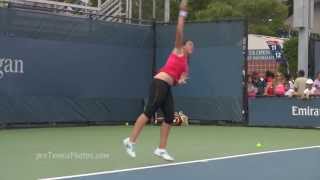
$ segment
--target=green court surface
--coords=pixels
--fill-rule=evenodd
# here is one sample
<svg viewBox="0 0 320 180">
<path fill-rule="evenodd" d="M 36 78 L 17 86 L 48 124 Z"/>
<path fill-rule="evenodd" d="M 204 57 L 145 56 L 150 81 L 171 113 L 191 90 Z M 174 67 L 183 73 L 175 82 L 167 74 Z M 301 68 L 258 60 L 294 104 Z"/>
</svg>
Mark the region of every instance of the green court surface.
<svg viewBox="0 0 320 180">
<path fill-rule="evenodd" d="M 47 128 L 20 129 L 10 130 L 0 130 L 0 180 L 25 180 L 96 172 L 154 165 L 168 163 L 152 155 L 152 151 L 156 147 L 159 140 L 159 127 L 155 126 L 147 126 L 144 130 L 137 145 L 137 159 L 131 159 L 126 155 L 122 146 L 122 139 L 128 135 L 132 127 L 130 126 L 94 126 L 89 127 Z M 171 135 L 168 149 L 174 156 L 178 162 L 234 155 L 264 151 L 320 145 L 320 131 L 313 129 L 256 128 L 250 127 L 197 126 L 191 126 L 187 127 L 174 127 Z M 261 142 L 262 147 L 256 147 L 257 142 Z"/>
</svg>

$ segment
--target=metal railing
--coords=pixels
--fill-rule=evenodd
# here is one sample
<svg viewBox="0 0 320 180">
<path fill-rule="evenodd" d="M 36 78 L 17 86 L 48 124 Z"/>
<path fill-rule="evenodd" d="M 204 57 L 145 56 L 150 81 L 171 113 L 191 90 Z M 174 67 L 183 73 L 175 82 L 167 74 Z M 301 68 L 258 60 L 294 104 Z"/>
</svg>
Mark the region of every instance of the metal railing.
<svg viewBox="0 0 320 180">
<path fill-rule="evenodd" d="M 88 17 L 88 15 L 93 15 L 98 14 L 99 10 L 99 8 L 97 7 L 93 7 L 75 4 L 54 1 L 44 0 L 0 0 L 0 4 L 4 4 L 4 7 L 17 8 L 17 9 L 30 10 L 55 13 L 60 15 L 73 16 L 82 16 Z"/>
<path fill-rule="evenodd" d="M 28 9 L 40 11 L 51 12 L 56 13 L 61 15 L 74 16 L 83 16 L 87 17 L 90 15 L 98 18 L 99 20 L 117 22 L 131 22 L 128 20 L 122 20 L 125 19 L 129 19 L 131 16 L 128 14 L 132 11 L 129 10 L 130 7 L 128 3 L 132 1 L 124 0 L 107 0 L 102 4 L 98 7 L 94 7 L 85 5 L 75 4 L 62 2 L 58 2 L 53 0 L 0 0 L 0 7 L 10 7 L 22 9 Z"/>
<path fill-rule="evenodd" d="M 99 18 L 100 20 L 111 21 L 120 21 L 122 20 L 118 17 L 127 17 L 126 14 L 126 12 L 122 11 L 125 9 L 122 7 L 124 3 L 123 4 L 122 0 L 107 0 L 102 4 L 101 5 L 99 11 Z"/>
</svg>

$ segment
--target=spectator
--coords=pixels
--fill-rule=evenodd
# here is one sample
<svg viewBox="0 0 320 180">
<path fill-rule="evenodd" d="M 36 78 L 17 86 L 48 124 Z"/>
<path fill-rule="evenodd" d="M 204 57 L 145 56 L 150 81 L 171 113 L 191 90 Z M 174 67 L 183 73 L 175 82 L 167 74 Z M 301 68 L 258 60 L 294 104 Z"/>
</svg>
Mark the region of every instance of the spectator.
<svg viewBox="0 0 320 180">
<path fill-rule="evenodd" d="M 286 74 L 285 77 L 286 82 L 286 86 L 287 90 L 293 89 L 294 91 L 294 81 L 293 77 L 289 74 Z"/>
<path fill-rule="evenodd" d="M 314 83 L 312 79 L 308 79 L 306 82 L 306 90 L 305 88 L 303 98 L 305 99 L 309 99 L 311 95 L 314 95 L 316 90 L 316 89 L 317 88 L 313 87 L 313 83 Z"/>
<path fill-rule="evenodd" d="M 274 81 L 274 94 L 277 96 L 284 96 L 286 91 L 284 76 L 280 73 L 278 72 L 276 75 L 276 77 Z"/>
<path fill-rule="evenodd" d="M 301 69 L 298 73 L 298 77 L 295 81 L 294 83 L 294 87 L 296 95 L 301 96 L 303 96 L 304 92 L 304 91 L 306 88 L 306 82 L 308 79 L 303 76 L 305 76 L 305 72 L 302 70 Z"/>
<path fill-rule="evenodd" d="M 267 82 L 272 81 L 274 78 L 274 73 L 270 71 L 266 71 L 265 76 L 266 83 Z"/>
<path fill-rule="evenodd" d="M 274 74 L 272 72 L 268 71 L 266 73 L 266 86 L 264 95 L 269 96 L 274 96 Z"/>
<path fill-rule="evenodd" d="M 286 84 L 285 82 L 286 86 L 285 84 L 286 87 L 286 91 L 285 96 L 291 97 L 295 94 L 294 85 L 294 81 L 293 77 L 289 74 L 288 74 L 285 76 L 286 80 Z"/>
<path fill-rule="evenodd" d="M 252 79 L 252 83 L 256 86 L 257 83 L 259 78 L 258 75 L 258 73 L 254 71 L 253 70 L 251 77 Z"/>
<path fill-rule="evenodd" d="M 256 86 L 258 90 L 257 92 L 257 96 L 263 96 L 265 91 L 266 86 L 266 82 L 262 74 L 257 74 L 257 78 L 255 78 L 253 82 L 255 86 Z"/>
<path fill-rule="evenodd" d="M 320 71 L 319 73 L 318 71 L 317 76 L 315 80 L 313 85 L 315 89 L 314 95 L 315 94 L 316 95 L 320 95 Z"/>
<path fill-rule="evenodd" d="M 247 89 L 247 93 L 248 97 L 255 97 L 257 93 L 258 90 L 257 89 L 253 83 L 252 76 L 248 76 Z"/>
<path fill-rule="evenodd" d="M 295 95 L 295 90 L 293 89 L 288 89 L 285 94 L 285 96 L 292 97 Z"/>
</svg>

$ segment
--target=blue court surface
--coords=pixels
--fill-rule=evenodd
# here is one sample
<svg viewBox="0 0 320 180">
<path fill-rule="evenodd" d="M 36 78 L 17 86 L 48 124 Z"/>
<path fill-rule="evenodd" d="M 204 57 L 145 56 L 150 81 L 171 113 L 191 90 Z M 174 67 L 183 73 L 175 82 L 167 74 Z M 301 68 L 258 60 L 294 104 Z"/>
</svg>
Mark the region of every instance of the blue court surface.
<svg viewBox="0 0 320 180">
<path fill-rule="evenodd" d="M 320 180 L 320 146 L 315 146 L 311 147 L 307 147 L 255 153 L 230 156 L 217 158 L 168 164 L 153 166 L 111 171 L 61 177 L 41 179 L 44 180 L 56 180 L 60 179 L 73 180 L 142 180 L 140 179 L 167 180 L 173 179 L 180 180 L 263 180 Z"/>
</svg>

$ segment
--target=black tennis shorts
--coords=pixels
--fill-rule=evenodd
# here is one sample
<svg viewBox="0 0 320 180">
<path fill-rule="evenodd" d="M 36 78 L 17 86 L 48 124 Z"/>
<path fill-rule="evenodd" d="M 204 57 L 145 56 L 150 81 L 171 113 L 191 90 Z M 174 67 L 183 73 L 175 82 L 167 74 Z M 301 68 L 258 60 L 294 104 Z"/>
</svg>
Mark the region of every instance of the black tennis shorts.
<svg viewBox="0 0 320 180">
<path fill-rule="evenodd" d="M 166 82 L 162 80 L 157 79 L 153 79 L 150 89 L 150 92 L 148 102 L 144 112 L 144 113 L 150 120 L 154 115 L 156 111 L 160 108 L 164 114 L 165 122 L 169 124 L 172 124 L 174 119 L 174 103 L 170 85 Z"/>
</svg>

